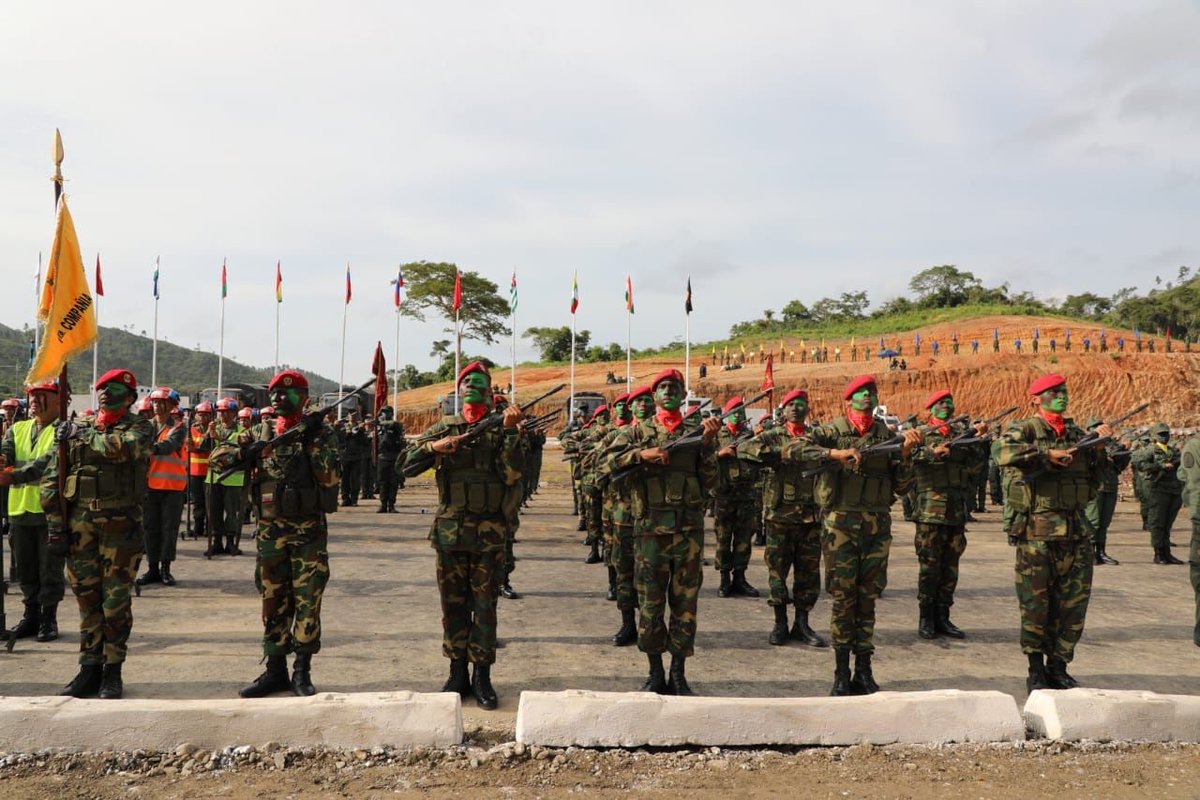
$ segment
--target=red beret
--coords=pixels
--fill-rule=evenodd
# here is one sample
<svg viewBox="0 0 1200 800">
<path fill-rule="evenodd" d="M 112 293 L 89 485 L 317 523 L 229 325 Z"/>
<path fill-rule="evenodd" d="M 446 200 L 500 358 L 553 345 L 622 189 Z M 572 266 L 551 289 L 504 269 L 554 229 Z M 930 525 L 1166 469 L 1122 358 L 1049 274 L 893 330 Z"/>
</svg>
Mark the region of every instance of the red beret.
<svg viewBox="0 0 1200 800">
<path fill-rule="evenodd" d="M 96 382 L 93 388 L 98 390 L 107 383 L 115 381 L 121 383 L 129 388 L 136 389 L 137 385 L 136 379 L 130 371 L 123 369 L 112 369 L 102 375 Z"/>
<path fill-rule="evenodd" d="M 49 380 L 37 384 L 31 385 L 26 388 L 26 392 L 30 394 L 37 391 L 59 392 L 59 386 L 57 380 Z"/>
<path fill-rule="evenodd" d="M 602 414 L 608 412 L 608 405 L 602 404 L 595 408 L 589 420 L 589 421 L 593 421 L 598 418 Z"/>
<path fill-rule="evenodd" d="M 628 403 L 629 399 L 629 393 L 624 393 L 617 396 L 613 401 L 613 405 L 621 403 Z"/>
<path fill-rule="evenodd" d="M 660 372 L 654 379 L 651 384 L 651 391 L 655 390 L 660 383 L 666 380 L 674 380 L 682 386 L 685 382 L 682 374 L 679 370 L 672 368 L 667 368 Z"/>
<path fill-rule="evenodd" d="M 287 388 L 295 388 L 307 391 L 309 387 L 307 379 L 303 374 L 298 371 L 289 369 L 277 373 L 271 380 L 268 386 L 269 391 L 274 389 L 277 385 Z"/>
<path fill-rule="evenodd" d="M 780 403 L 780 407 L 785 406 L 794 399 L 801 398 L 807 400 L 808 398 L 807 392 L 803 389 L 797 388 L 790 391 L 783 397 Z"/>
<path fill-rule="evenodd" d="M 462 367 L 457 376 L 456 383 L 460 383 L 467 375 L 473 372 L 479 372 L 485 375 L 490 380 L 490 373 L 485 365 L 481 361 L 477 360 Z"/>
<path fill-rule="evenodd" d="M 1030 395 L 1038 395 L 1046 391 L 1065 384 L 1066 379 L 1063 375 L 1055 373 L 1049 373 L 1038 378 L 1031 383 L 1028 390 Z"/>
<path fill-rule="evenodd" d="M 876 379 L 871 375 L 860 375 L 850 381 L 844 389 L 843 396 L 843 400 L 849 400 L 853 394 L 863 387 L 876 384 Z"/>
<path fill-rule="evenodd" d="M 952 395 L 952 392 L 948 389 L 940 389 L 933 392 L 927 397 L 923 407 L 928 409 L 941 400 Z"/>
<path fill-rule="evenodd" d="M 653 390 L 650 385 L 643 385 L 632 390 L 628 395 L 628 401 L 631 403 L 637 398 L 644 395 L 652 395 Z"/>
<path fill-rule="evenodd" d="M 729 414 L 739 407 L 744 406 L 744 401 L 741 396 L 735 395 L 724 405 L 722 412 L 723 416 Z"/>
</svg>

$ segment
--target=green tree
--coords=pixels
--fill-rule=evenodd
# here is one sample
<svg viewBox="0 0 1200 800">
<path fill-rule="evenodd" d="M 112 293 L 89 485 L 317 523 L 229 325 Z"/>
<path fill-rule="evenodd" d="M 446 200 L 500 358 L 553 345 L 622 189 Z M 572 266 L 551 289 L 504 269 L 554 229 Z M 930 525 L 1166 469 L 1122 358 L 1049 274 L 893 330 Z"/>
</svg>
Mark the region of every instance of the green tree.
<svg viewBox="0 0 1200 800">
<path fill-rule="evenodd" d="M 910 280 L 909 289 L 917 295 L 919 305 L 934 308 L 950 307 L 964 304 L 968 301 L 971 291 L 982 288 L 981 281 L 969 272 L 960 271 L 955 265 L 941 265 L 928 268 L 918 273 Z"/>
<path fill-rule="evenodd" d="M 1112 301 L 1108 298 L 1097 295 L 1091 292 L 1086 292 L 1078 295 L 1070 295 L 1064 300 L 1059 308 L 1059 312 L 1072 316 L 1098 319 L 1112 309 Z"/>
<path fill-rule="evenodd" d="M 809 310 L 801 301 L 794 299 L 786 304 L 781 310 L 781 314 L 783 322 L 788 325 L 797 325 L 811 320 L 811 314 Z"/>
<path fill-rule="evenodd" d="M 407 301 L 401 305 L 401 314 L 424 322 L 426 313 L 432 312 L 447 320 L 449 325 L 445 330 L 452 333 L 455 314 L 453 303 L 456 265 L 452 263 L 419 261 L 402 266 L 408 289 Z M 475 272 L 465 271 L 461 273 L 462 302 L 459 317 L 463 338 L 494 344 L 499 337 L 510 334 L 504 322 L 510 313 L 508 299 L 499 295 L 497 284 Z"/>
<path fill-rule="evenodd" d="M 567 326 L 559 327 L 529 327 L 522 336 L 532 339 L 534 347 L 538 350 L 542 361 L 568 361 L 571 356 L 571 329 Z M 575 340 L 577 358 L 587 349 L 590 339 L 590 331 L 584 330 L 576 333 Z"/>
</svg>

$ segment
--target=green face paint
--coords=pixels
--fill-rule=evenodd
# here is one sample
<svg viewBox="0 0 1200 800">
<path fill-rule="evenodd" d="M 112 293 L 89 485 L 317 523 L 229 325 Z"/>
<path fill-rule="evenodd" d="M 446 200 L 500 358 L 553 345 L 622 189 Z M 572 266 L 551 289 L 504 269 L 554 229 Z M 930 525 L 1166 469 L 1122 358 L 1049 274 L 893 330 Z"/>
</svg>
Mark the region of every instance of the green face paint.
<svg viewBox="0 0 1200 800">
<path fill-rule="evenodd" d="M 100 405 L 106 410 L 111 411 L 115 411 L 125 406 L 131 398 L 131 392 L 125 385 L 116 381 L 111 381 L 103 385 L 100 392 L 99 399 Z"/>
<path fill-rule="evenodd" d="M 1066 386 L 1062 385 L 1041 393 L 1040 397 L 1042 408 L 1055 413 L 1061 414 L 1066 411 L 1068 404 L 1068 392 Z"/>
<path fill-rule="evenodd" d="M 864 412 L 869 412 L 873 411 L 877 404 L 877 399 L 876 388 L 872 385 L 861 388 L 851 396 L 851 407 L 857 411 Z"/>
<path fill-rule="evenodd" d="M 807 416 L 808 406 L 807 401 L 802 398 L 796 398 L 788 403 L 783 409 L 786 420 L 796 424 L 802 423 Z"/>
<path fill-rule="evenodd" d="M 270 392 L 271 403 L 278 414 L 289 416 L 301 410 L 303 406 L 303 396 L 297 389 L 278 386 Z"/>
<path fill-rule="evenodd" d="M 490 394 L 490 382 L 487 376 L 479 372 L 471 372 L 463 378 L 459 385 L 459 391 L 463 401 L 467 403 L 486 403 Z"/>
<path fill-rule="evenodd" d="M 933 416 L 940 420 L 944 420 L 948 419 L 953 415 L 954 407 L 953 399 L 949 396 L 940 400 L 932 406 L 932 410 Z"/>
<path fill-rule="evenodd" d="M 614 404 L 616 409 L 616 419 L 624 421 L 629 421 L 632 417 L 632 410 L 626 401 L 620 401 Z"/>
<path fill-rule="evenodd" d="M 652 417 L 654 413 L 655 403 L 654 398 L 649 395 L 641 395 L 633 401 L 632 408 L 635 417 L 639 419 L 646 419 Z"/>
<path fill-rule="evenodd" d="M 655 391 L 655 400 L 660 407 L 672 411 L 677 410 L 681 407 L 683 400 L 683 389 L 675 380 L 669 379 L 661 381 Z"/>
<path fill-rule="evenodd" d="M 728 424 L 736 425 L 740 425 L 746 421 L 746 415 L 744 406 L 741 406 L 723 417 L 723 421 Z"/>
</svg>

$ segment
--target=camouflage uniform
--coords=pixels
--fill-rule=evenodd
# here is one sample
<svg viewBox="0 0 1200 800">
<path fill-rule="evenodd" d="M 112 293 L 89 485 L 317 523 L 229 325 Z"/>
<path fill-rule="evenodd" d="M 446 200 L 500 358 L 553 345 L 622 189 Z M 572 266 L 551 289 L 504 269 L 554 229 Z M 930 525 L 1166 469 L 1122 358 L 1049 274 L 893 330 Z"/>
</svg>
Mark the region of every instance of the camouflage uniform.
<svg viewBox="0 0 1200 800">
<path fill-rule="evenodd" d="M 1194 643 L 1200 647 L 1200 434 L 1188 439 L 1182 450 L 1180 472 L 1185 482 L 1184 496 L 1190 510 L 1191 532 L 1188 561 L 1190 582 L 1195 598 L 1195 622 L 1193 632 Z"/>
<path fill-rule="evenodd" d="M 245 470 L 237 470 L 222 480 L 217 478 L 224 470 L 213 465 L 212 454 L 218 447 L 236 447 L 240 430 L 235 426 L 227 426 L 217 420 L 215 436 L 206 436 L 200 446 L 210 451 L 207 477 L 209 510 L 208 521 L 212 529 L 212 554 L 228 553 L 232 555 L 238 554 L 236 547 L 243 521 Z M 223 536 L 226 544 L 221 544 Z"/>
<path fill-rule="evenodd" d="M 377 485 L 381 508 L 388 512 L 394 512 L 398 489 L 404 486 L 403 475 L 396 470 L 397 463 L 406 446 L 404 426 L 397 420 L 381 420 L 378 424 L 379 445 L 378 450 Z"/>
<path fill-rule="evenodd" d="M 563 452 L 563 459 L 570 463 L 573 505 L 573 513 L 580 516 L 579 527 L 580 532 L 586 530 L 585 504 L 582 502 L 580 482 L 581 478 L 581 470 L 579 446 L 580 438 L 583 434 L 583 428 L 571 423 L 558 436 Z"/>
<path fill-rule="evenodd" d="M 753 487 L 757 471 L 754 465 L 738 455 L 718 459 L 719 478 L 714 497 L 714 518 L 716 538 L 715 569 L 724 576 L 731 572 L 744 572 L 749 565 L 756 507 Z M 717 435 L 717 450 L 729 445 L 744 431 L 731 432 L 728 425 L 723 424 Z M 728 581 L 723 577 L 723 586 Z"/>
<path fill-rule="evenodd" d="M 1143 491 L 1142 500 L 1143 514 L 1147 521 L 1155 554 L 1156 563 L 1178 563 L 1172 556 L 1169 561 L 1170 545 L 1170 531 L 1182 505 L 1182 483 L 1177 474 L 1180 461 L 1180 450 L 1172 444 L 1153 441 L 1133 454 L 1132 463 L 1135 471 L 1141 475 Z"/>
<path fill-rule="evenodd" d="M 1106 555 L 1107 533 L 1112 521 L 1117 503 L 1119 486 L 1119 475 L 1130 463 L 1132 455 L 1126 447 L 1110 447 L 1108 452 L 1109 458 L 1099 466 L 1099 484 L 1095 498 L 1089 504 L 1085 512 L 1085 517 L 1091 530 L 1092 542 L 1097 564 L 1118 562 Z"/>
<path fill-rule="evenodd" d="M 362 491 L 363 472 L 369 456 L 369 440 L 362 425 L 348 423 L 345 428 L 344 441 L 344 456 L 342 462 L 341 489 L 341 502 L 343 506 L 356 506 Z"/>
<path fill-rule="evenodd" d="M 153 423 L 128 411 L 123 417 L 103 430 L 92 422 L 76 423 L 78 429 L 69 441 L 67 463 L 59 464 L 57 447 L 42 477 L 40 497 L 50 530 L 66 527 L 71 542 L 67 562 L 67 576 L 80 608 L 81 627 L 79 664 L 87 666 L 123 663 L 133 623 L 130 592 L 143 551 L 141 503 L 146 490 L 146 473 L 154 432 Z M 66 471 L 65 496 L 70 508 L 68 519 L 64 520 L 60 513 L 57 479 L 60 470 Z"/>
<path fill-rule="evenodd" d="M 587 532 L 585 543 L 592 548 L 592 554 L 587 558 L 588 563 L 598 563 L 603 559 L 597 554 L 604 537 L 604 519 L 603 496 L 597 481 L 597 469 L 596 458 L 599 446 L 610 426 L 597 420 L 588 425 L 576 438 L 580 478 L 580 490 L 582 510 Z"/>
</svg>

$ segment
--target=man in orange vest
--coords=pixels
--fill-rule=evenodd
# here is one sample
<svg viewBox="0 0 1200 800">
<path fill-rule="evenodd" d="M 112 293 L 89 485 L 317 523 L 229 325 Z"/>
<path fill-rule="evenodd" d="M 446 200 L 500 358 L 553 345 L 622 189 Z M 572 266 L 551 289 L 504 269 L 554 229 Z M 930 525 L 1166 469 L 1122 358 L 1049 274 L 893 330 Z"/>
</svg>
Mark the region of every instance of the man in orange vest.
<svg viewBox="0 0 1200 800">
<path fill-rule="evenodd" d="M 148 493 L 143 503 L 143 532 L 148 568 L 135 582 L 139 587 L 158 582 L 173 587 L 176 583 L 169 566 L 175 558 L 177 537 L 188 481 L 188 467 L 184 444 L 186 428 L 171 415 L 172 409 L 178 405 L 179 395 L 168 387 L 155 388 L 148 398 L 154 413 L 154 437 L 147 474 Z"/>
<path fill-rule="evenodd" d="M 212 421 L 213 407 L 211 402 L 203 401 L 195 406 L 194 424 L 188 429 L 185 444 L 188 455 L 188 471 L 189 501 L 192 507 L 192 525 L 189 533 L 194 539 L 205 533 L 207 521 L 206 481 L 210 448 L 204 444 L 208 427 Z"/>
</svg>

